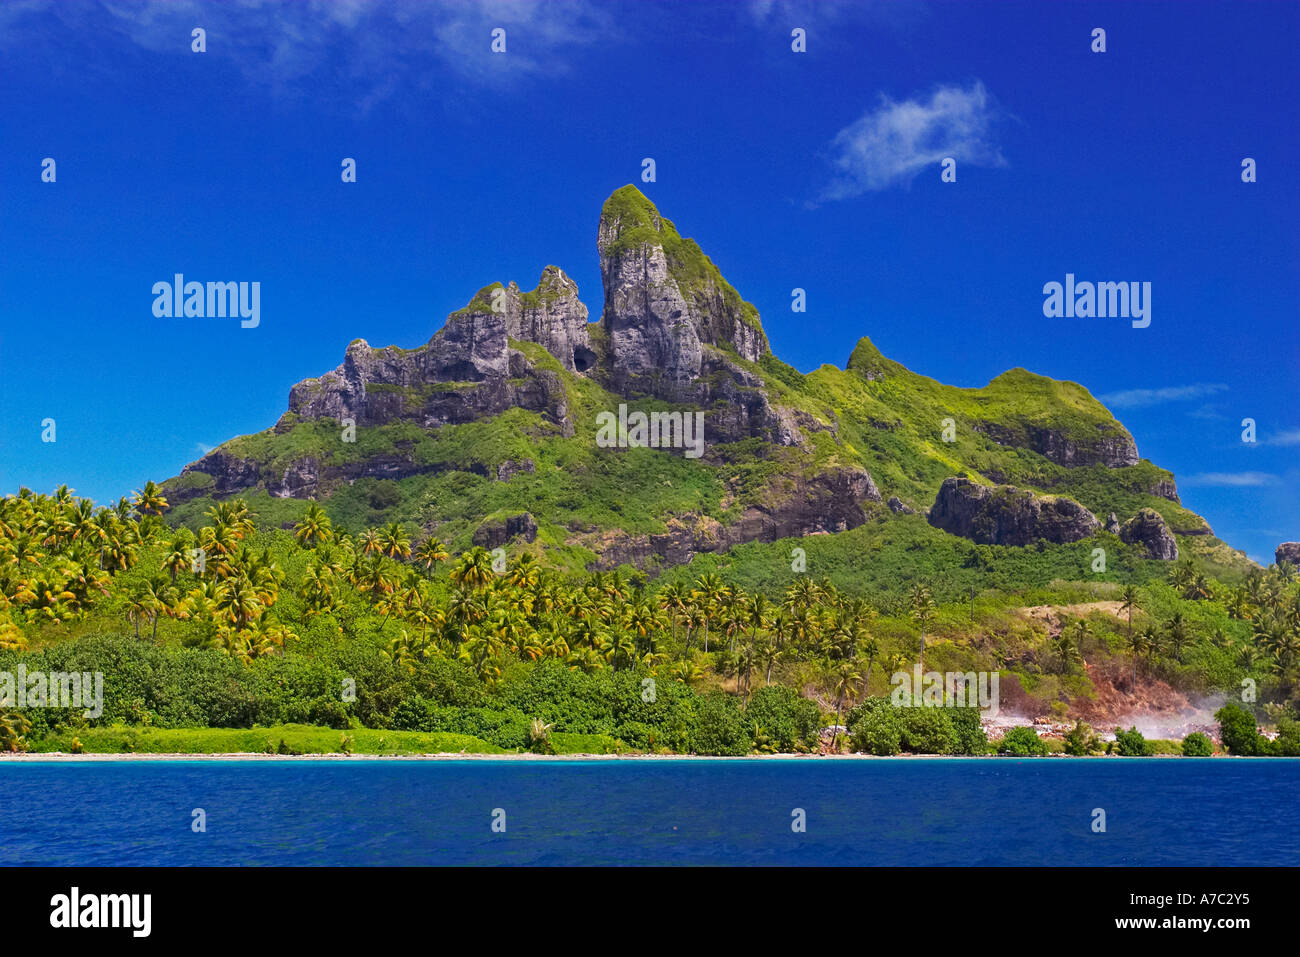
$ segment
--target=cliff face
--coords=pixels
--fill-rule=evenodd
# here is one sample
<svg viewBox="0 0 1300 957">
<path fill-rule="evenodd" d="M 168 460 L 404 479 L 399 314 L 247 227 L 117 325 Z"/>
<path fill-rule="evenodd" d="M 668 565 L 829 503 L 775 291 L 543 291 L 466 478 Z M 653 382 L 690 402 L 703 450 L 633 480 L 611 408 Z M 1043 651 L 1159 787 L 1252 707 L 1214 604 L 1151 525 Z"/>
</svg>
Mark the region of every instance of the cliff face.
<svg viewBox="0 0 1300 957">
<path fill-rule="evenodd" d="M 605 202 L 596 233 L 605 298 L 602 320 L 610 342 L 613 374 L 617 386 L 669 396 L 686 390 L 702 375 L 708 346 L 730 348 L 741 358 L 755 363 L 770 351 L 755 308 L 740 297 L 693 240 L 681 238 L 672 222 L 661 217 L 655 207 L 632 186 L 617 191 Z"/>
<path fill-rule="evenodd" d="M 1096 516 L 1075 501 L 1062 497 L 1045 497 L 1010 486 L 989 487 L 972 483 L 969 479 L 955 477 L 944 480 L 927 519 L 931 525 L 982 544 L 1025 546 L 1041 539 L 1054 543 L 1068 543 L 1091 536 L 1101 526 Z"/>
<path fill-rule="evenodd" d="M 546 266 L 532 291 L 510 282 L 485 285 L 422 346 L 374 348 L 361 339 L 350 343 L 337 369 L 291 387 L 286 415 L 268 432 L 232 440 L 189 466 L 166 486 L 173 502 L 259 490 L 276 498 L 329 498 L 359 481 L 451 475 L 460 483 L 510 483 L 511 494 L 484 495 L 481 513 L 459 516 L 460 527 L 478 528 L 472 541 L 533 540 L 545 526 L 546 538 L 591 547 L 603 568 L 625 560 L 668 565 L 745 542 L 847 531 L 880 514 L 908 522 L 914 505 L 934 498 L 929 525 L 990 545 L 1078 541 L 1099 528 L 1094 513 L 1068 496 L 1040 494 L 1057 486 L 1080 489 L 1103 515 L 1120 508 L 1112 527 L 1159 558 L 1178 554 L 1168 526 L 1096 491 L 1112 480 L 1123 504 L 1136 492 L 1184 527 L 1203 525 L 1182 514 L 1172 476 L 1139 459 L 1133 438 L 1084 388 L 1014 369 L 977 390 L 941 386 L 887 359 L 864 337 L 844 370 L 826 366 L 804 375 L 774 359 L 756 310 L 724 279 L 715 264 L 638 190 L 626 185 L 604 203 L 595 232 L 604 294 L 600 323 L 592 324 L 575 282 L 556 266 Z M 628 532 L 606 509 L 600 522 L 583 521 L 584 498 L 636 481 L 635 468 L 598 444 L 595 418 L 622 405 L 702 415 L 704 448 L 689 477 L 664 473 L 648 494 L 665 502 L 654 515 L 664 532 Z M 955 465 L 999 482 L 994 489 L 950 477 Z M 435 509 L 404 516 L 432 529 L 444 519 Z M 935 437 L 939 422 L 958 421 L 958 443 Z M 500 515 L 529 516 L 512 528 Z M 683 448 L 663 448 L 654 454 L 681 456 Z"/>
<path fill-rule="evenodd" d="M 1120 527 L 1119 537 L 1127 543 L 1144 545 L 1150 558 L 1172 561 L 1178 558 L 1179 552 L 1176 540 L 1162 516 L 1152 508 L 1143 508 Z"/>
<path fill-rule="evenodd" d="M 466 307 L 453 314 L 425 346 L 410 351 L 394 347 L 375 349 L 361 339 L 349 344 L 343 363 L 327 375 L 298 383 L 289 391 L 289 412 L 303 419 L 351 419 L 358 425 L 383 424 L 400 418 L 415 421 L 427 428 L 470 421 L 518 407 L 543 412 L 560 424 L 565 423 L 564 384 L 551 372 L 537 369 L 523 354 L 509 345 L 512 338 L 542 344 L 571 372 L 594 362 L 587 331 L 587 310 L 577 298 L 577 286 L 556 267 L 547 267 L 535 291 L 522 294 L 516 285 L 484 287 Z"/>
<path fill-rule="evenodd" d="M 1054 463 L 1067 467 L 1098 465 L 1114 468 L 1134 465 L 1139 462 L 1138 452 L 1133 438 L 1117 424 L 1113 427 L 1099 426 L 1093 435 L 1082 437 L 1071 436 L 1058 429 L 1027 424 L 1017 426 L 997 423 L 978 423 L 975 427 L 1000 445 L 1033 450 Z"/>
<path fill-rule="evenodd" d="M 601 323 L 609 345 L 609 361 L 604 380 L 611 390 L 622 396 L 645 396 L 707 408 L 714 442 L 731 442 L 752 437 L 783 446 L 803 444 L 804 436 L 796 417 L 771 402 L 763 379 L 735 360 L 757 363 L 771 352 L 756 309 L 742 298 L 692 239 L 681 237 L 676 228 L 633 186 L 617 190 L 604 204 L 597 229 L 597 245 L 605 296 Z"/>
</svg>

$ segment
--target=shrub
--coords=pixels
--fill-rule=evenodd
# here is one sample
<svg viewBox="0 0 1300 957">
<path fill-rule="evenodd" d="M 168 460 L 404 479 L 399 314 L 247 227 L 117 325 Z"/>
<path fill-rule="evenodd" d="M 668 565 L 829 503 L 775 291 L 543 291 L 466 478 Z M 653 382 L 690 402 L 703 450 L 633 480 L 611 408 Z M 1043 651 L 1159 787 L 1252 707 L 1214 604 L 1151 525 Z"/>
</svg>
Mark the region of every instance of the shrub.
<svg viewBox="0 0 1300 957">
<path fill-rule="evenodd" d="M 1152 750 L 1145 738 L 1135 727 L 1131 727 L 1128 732 L 1116 727 L 1116 751 L 1121 756 L 1150 756 Z"/>
<path fill-rule="evenodd" d="M 1274 755 L 1293 757 L 1300 756 L 1300 722 L 1288 717 L 1282 717 L 1277 721 L 1278 738 L 1271 743 L 1271 751 Z"/>
<path fill-rule="evenodd" d="M 712 694 L 700 698 L 697 704 L 697 721 L 692 740 L 692 749 L 695 753 L 707 755 L 734 756 L 746 755 L 754 748 L 751 729 L 735 699 L 725 694 Z"/>
<path fill-rule="evenodd" d="M 1261 737 L 1258 733 L 1254 715 L 1236 703 L 1227 703 L 1214 714 L 1220 725 L 1220 739 L 1229 753 L 1235 755 L 1254 755 L 1260 752 Z"/>
<path fill-rule="evenodd" d="M 980 720 L 980 711 L 976 708 L 951 708 L 951 719 L 956 739 L 952 754 L 975 755 L 986 754 L 989 749 L 989 742 Z"/>
<path fill-rule="evenodd" d="M 890 756 L 898 754 L 901 748 L 902 722 L 897 709 L 893 708 L 887 698 L 868 698 L 851 710 L 846 718 L 854 750 L 880 756 Z"/>
<path fill-rule="evenodd" d="M 1077 719 L 1075 725 L 1064 737 L 1064 753 L 1073 756 L 1086 756 L 1100 749 L 1100 740 L 1093 732 L 1089 725 Z"/>
<path fill-rule="evenodd" d="M 495 703 L 512 706 L 529 715 L 536 715 L 559 731 L 584 734 L 609 733 L 614 725 L 612 702 L 613 690 L 608 680 L 570 669 L 558 660 L 547 660 L 527 670 L 521 679 L 505 686 Z"/>
<path fill-rule="evenodd" d="M 774 685 L 764 687 L 755 692 L 745 710 L 746 717 L 751 724 L 759 727 L 772 745 L 779 751 L 788 752 L 797 750 L 800 745 L 808 747 L 816 743 L 820 725 L 820 711 L 815 703 L 801 696 L 792 688 Z"/>
<path fill-rule="evenodd" d="M 1198 732 L 1192 732 L 1185 737 L 1182 742 L 1182 755 L 1189 757 L 1208 757 L 1213 755 L 1214 748 L 1211 739 L 1205 734 Z"/>
<path fill-rule="evenodd" d="M 922 706 L 899 709 L 902 728 L 900 747 L 905 752 L 919 754 L 948 754 L 953 752 L 957 745 L 957 736 L 953 726 L 950 714 L 953 709 L 940 706 Z"/>
<path fill-rule="evenodd" d="M 998 743 L 997 749 L 1000 754 L 1019 756 L 1045 756 L 1048 752 L 1048 746 L 1039 737 L 1032 727 L 1026 726 L 1017 726 L 1008 729 Z"/>
</svg>

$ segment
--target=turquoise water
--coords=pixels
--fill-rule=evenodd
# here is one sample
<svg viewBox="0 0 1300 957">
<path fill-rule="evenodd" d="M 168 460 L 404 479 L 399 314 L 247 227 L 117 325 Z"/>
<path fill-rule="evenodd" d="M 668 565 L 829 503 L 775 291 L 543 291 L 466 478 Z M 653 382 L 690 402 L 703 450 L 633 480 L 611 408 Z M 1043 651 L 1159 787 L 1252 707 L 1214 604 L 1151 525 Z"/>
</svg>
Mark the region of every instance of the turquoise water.
<svg viewBox="0 0 1300 957">
<path fill-rule="evenodd" d="M 796 865 L 1300 865 L 1300 761 L 1283 759 L 1005 759 L 799 760 L 726 759 L 686 761 L 330 761 L 0 762 L 0 865 L 410 865 L 433 864 L 652 865 L 697 864 Z M 1106 833 L 1092 832 L 1094 808 L 1106 812 Z M 804 810 L 806 833 L 792 831 L 794 809 Z M 191 830 L 197 808 L 205 811 L 206 833 Z M 493 832 L 494 809 L 504 811 L 505 832 Z"/>
</svg>

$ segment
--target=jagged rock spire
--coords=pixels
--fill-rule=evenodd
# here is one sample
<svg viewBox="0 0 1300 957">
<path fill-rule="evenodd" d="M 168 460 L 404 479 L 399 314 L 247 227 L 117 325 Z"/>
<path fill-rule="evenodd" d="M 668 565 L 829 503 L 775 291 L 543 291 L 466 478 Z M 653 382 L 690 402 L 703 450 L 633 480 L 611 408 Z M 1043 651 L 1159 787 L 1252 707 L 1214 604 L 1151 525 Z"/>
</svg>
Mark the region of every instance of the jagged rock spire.
<svg viewBox="0 0 1300 957">
<path fill-rule="evenodd" d="M 605 299 L 602 319 L 609 339 L 615 382 L 650 380 L 668 387 L 648 391 L 672 393 L 674 385 L 687 383 L 700 375 L 705 345 L 731 349 L 743 359 L 755 362 L 771 351 L 756 310 L 731 287 L 693 239 L 682 238 L 671 221 L 661 217 L 654 204 L 630 184 L 614 192 L 602 207 L 597 240 Z"/>
</svg>

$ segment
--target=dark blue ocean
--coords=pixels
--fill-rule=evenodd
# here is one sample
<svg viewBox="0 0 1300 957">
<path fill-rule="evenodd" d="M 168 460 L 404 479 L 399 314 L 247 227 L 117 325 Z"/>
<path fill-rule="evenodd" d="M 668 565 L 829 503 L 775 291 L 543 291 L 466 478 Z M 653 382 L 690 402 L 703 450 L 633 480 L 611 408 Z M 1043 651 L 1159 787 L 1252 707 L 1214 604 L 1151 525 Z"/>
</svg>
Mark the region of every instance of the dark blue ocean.
<svg viewBox="0 0 1300 957">
<path fill-rule="evenodd" d="M 775 760 L 726 759 L 690 761 L 312 761 L 0 762 L 0 865 L 1067 865 L 1300 866 L 1300 761 L 1283 759 L 1034 759 Z M 1106 833 L 1092 833 L 1094 808 L 1105 809 Z M 206 833 L 191 830 L 196 807 L 206 812 Z M 805 811 L 806 833 L 792 832 L 795 808 Z M 505 833 L 491 830 L 495 808 L 504 812 Z"/>
</svg>

